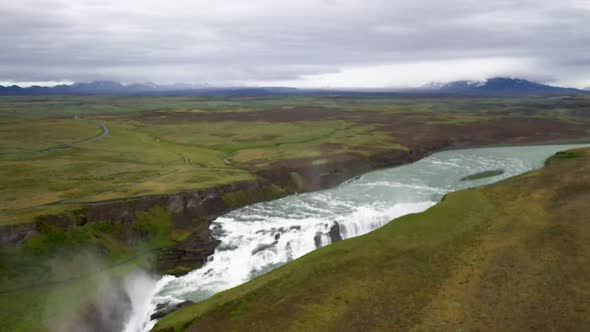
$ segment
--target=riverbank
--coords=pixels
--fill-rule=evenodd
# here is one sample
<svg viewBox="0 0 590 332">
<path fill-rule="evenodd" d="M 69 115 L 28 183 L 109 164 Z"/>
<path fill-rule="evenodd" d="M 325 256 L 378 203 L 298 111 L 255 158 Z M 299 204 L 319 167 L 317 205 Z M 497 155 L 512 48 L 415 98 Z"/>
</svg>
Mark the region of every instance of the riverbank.
<svg viewBox="0 0 590 332">
<path fill-rule="evenodd" d="M 162 319 L 153 331 L 217 330 L 238 331 L 246 329 L 298 331 L 404 330 L 462 329 L 473 330 L 581 330 L 590 324 L 590 313 L 581 306 L 589 297 L 579 289 L 588 289 L 588 264 L 583 263 L 590 257 L 589 235 L 585 213 L 590 185 L 590 151 L 577 150 L 574 158 L 555 158 L 543 169 L 512 178 L 495 185 L 452 193 L 442 202 L 424 213 L 406 216 L 367 235 L 322 248 L 267 274 L 238 287 L 219 294 L 206 301 L 180 310 Z"/>
</svg>

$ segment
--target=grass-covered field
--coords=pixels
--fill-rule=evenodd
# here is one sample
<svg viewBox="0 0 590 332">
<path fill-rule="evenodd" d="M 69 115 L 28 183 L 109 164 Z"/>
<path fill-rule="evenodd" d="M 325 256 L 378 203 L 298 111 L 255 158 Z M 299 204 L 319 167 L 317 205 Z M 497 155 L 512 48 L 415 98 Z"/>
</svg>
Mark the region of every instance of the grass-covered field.
<svg viewBox="0 0 590 332">
<path fill-rule="evenodd" d="M 343 120 L 283 122 L 249 121 L 247 125 L 238 121 L 177 121 L 157 123 L 158 118 L 167 116 L 161 110 L 144 112 L 156 118 L 144 121 L 142 114 L 105 115 L 101 113 L 86 113 L 81 104 L 80 109 L 84 120 L 62 116 L 70 111 L 59 112 L 53 110 L 54 104 L 42 104 L 49 109 L 47 114 L 37 109 L 36 103 L 26 103 L 31 109 L 24 108 L 20 102 L 14 110 L 5 104 L 15 105 L 4 100 L 0 117 L 0 144 L 3 153 L 0 157 L 0 177 L 3 183 L 0 189 L 2 200 L 0 212 L 12 212 L 58 201 L 93 201 L 159 193 L 172 193 L 182 190 L 203 188 L 254 178 L 250 169 L 264 166 L 273 161 L 305 157 L 320 157 L 325 151 L 322 144 L 332 144 L 331 153 L 362 152 L 361 146 L 370 146 L 388 148 L 402 148 L 384 133 L 376 132 L 374 127 Z M 99 134 L 100 128 L 85 119 L 93 119 L 109 127 L 111 133 L 100 140 L 66 149 L 46 150 L 51 147 L 81 140 Z M 22 218 L 7 216 L 0 223 L 28 222 L 30 213 L 25 213 Z M 173 109 L 174 114 L 183 109 Z"/>
<path fill-rule="evenodd" d="M 585 138 L 589 98 L 583 96 L 566 99 L 534 98 L 491 98 L 315 97 L 89 97 L 0 97 L 0 211 L 0 225 L 28 222 L 46 210 L 29 208 L 61 201 L 75 203 L 203 188 L 255 178 L 257 171 L 271 167 L 274 162 L 307 158 L 311 164 L 334 155 L 353 154 L 363 158 L 380 151 L 416 149 L 428 144 L 473 145 L 569 140 Z M 64 148 L 59 146 L 82 141 L 102 133 L 99 124 L 104 124 L 111 131 L 101 139 Z"/>
<path fill-rule="evenodd" d="M 478 330 L 509 331 L 537 330 L 548 331 L 584 331 L 590 326 L 589 295 L 590 220 L 585 212 L 590 195 L 590 151 L 586 149 L 557 155 L 541 170 L 518 176 L 494 185 L 451 193 L 439 204 L 423 213 L 405 216 L 369 234 L 324 247 L 236 288 L 218 294 L 208 300 L 182 309 L 164 318 L 157 324 L 155 331 L 414 331 L 474 331 Z"/>
</svg>

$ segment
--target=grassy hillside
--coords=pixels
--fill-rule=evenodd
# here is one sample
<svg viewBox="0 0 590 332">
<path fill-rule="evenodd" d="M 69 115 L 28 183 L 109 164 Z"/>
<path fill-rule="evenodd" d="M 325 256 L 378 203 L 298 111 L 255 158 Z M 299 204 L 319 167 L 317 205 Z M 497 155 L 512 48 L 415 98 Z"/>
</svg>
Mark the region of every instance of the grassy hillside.
<svg viewBox="0 0 590 332">
<path fill-rule="evenodd" d="M 182 331 L 472 331 L 480 330 L 497 331 L 585 331 L 590 327 L 590 220 L 587 212 L 590 195 L 590 150 L 576 150 L 550 159 L 544 169 L 516 177 L 494 185 L 449 194 L 441 203 L 423 213 L 405 216 L 367 235 L 337 243 L 317 250 L 274 271 L 238 287 L 219 294 L 206 301 L 185 308 L 166 317 L 157 324 L 154 330 L 159 332 Z"/>
</svg>

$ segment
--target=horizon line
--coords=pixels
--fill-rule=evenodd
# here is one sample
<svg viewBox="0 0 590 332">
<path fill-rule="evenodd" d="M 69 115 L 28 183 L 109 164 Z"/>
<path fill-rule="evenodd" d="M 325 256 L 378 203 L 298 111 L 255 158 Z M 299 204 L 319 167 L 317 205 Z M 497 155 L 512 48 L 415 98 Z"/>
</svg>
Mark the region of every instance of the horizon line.
<svg viewBox="0 0 590 332">
<path fill-rule="evenodd" d="M 556 85 L 527 79 L 514 76 L 497 76 L 479 80 L 462 79 L 447 81 L 438 81 L 434 80 L 417 86 L 386 86 L 364 87 L 357 86 L 337 87 L 329 86 L 303 87 L 295 85 L 274 85 L 270 84 L 266 85 L 260 84 L 220 84 L 218 85 L 206 83 L 187 83 L 183 82 L 167 83 L 155 83 L 151 81 L 137 82 L 125 82 L 108 79 L 100 79 L 88 81 L 22 81 L 18 82 L 10 80 L 6 81 L 0 81 L 0 86 L 5 88 L 16 87 L 23 89 L 38 87 L 39 88 L 53 88 L 59 86 L 72 86 L 78 84 L 89 84 L 102 82 L 119 84 L 127 87 L 135 85 L 154 85 L 155 87 L 172 88 L 179 86 L 185 85 L 187 90 L 225 89 L 264 88 L 283 88 L 303 90 L 341 90 L 348 91 L 387 90 L 412 90 L 419 89 L 424 90 L 428 89 L 428 85 L 439 84 L 446 84 L 458 82 L 486 82 L 493 79 L 507 79 L 528 81 L 528 82 L 546 85 L 559 88 L 586 90 L 590 87 L 576 87 Z"/>
</svg>

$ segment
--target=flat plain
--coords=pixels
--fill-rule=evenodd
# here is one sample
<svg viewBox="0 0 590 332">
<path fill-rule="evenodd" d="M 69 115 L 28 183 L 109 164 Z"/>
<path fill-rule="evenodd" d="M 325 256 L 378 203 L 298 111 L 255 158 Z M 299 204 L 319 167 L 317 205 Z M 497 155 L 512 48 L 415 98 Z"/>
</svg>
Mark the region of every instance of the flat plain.
<svg viewBox="0 0 590 332">
<path fill-rule="evenodd" d="M 590 99 L 582 96 L 563 99 L 540 97 L 501 98 L 497 97 L 478 98 L 452 97 L 441 98 L 373 97 L 133 97 L 98 97 L 5 97 L 0 99 L 0 168 L 1 225 L 29 222 L 43 211 L 42 205 L 95 201 L 203 188 L 255 178 L 259 171 L 271 168 L 279 161 L 319 163 L 334 156 L 354 155 L 364 157 L 383 151 L 416 149 L 434 145 L 451 147 L 542 142 L 573 141 L 586 137 Z M 101 124 L 108 128 L 108 134 L 88 142 L 83 142 L 102 133 Z"/>
</svg>

